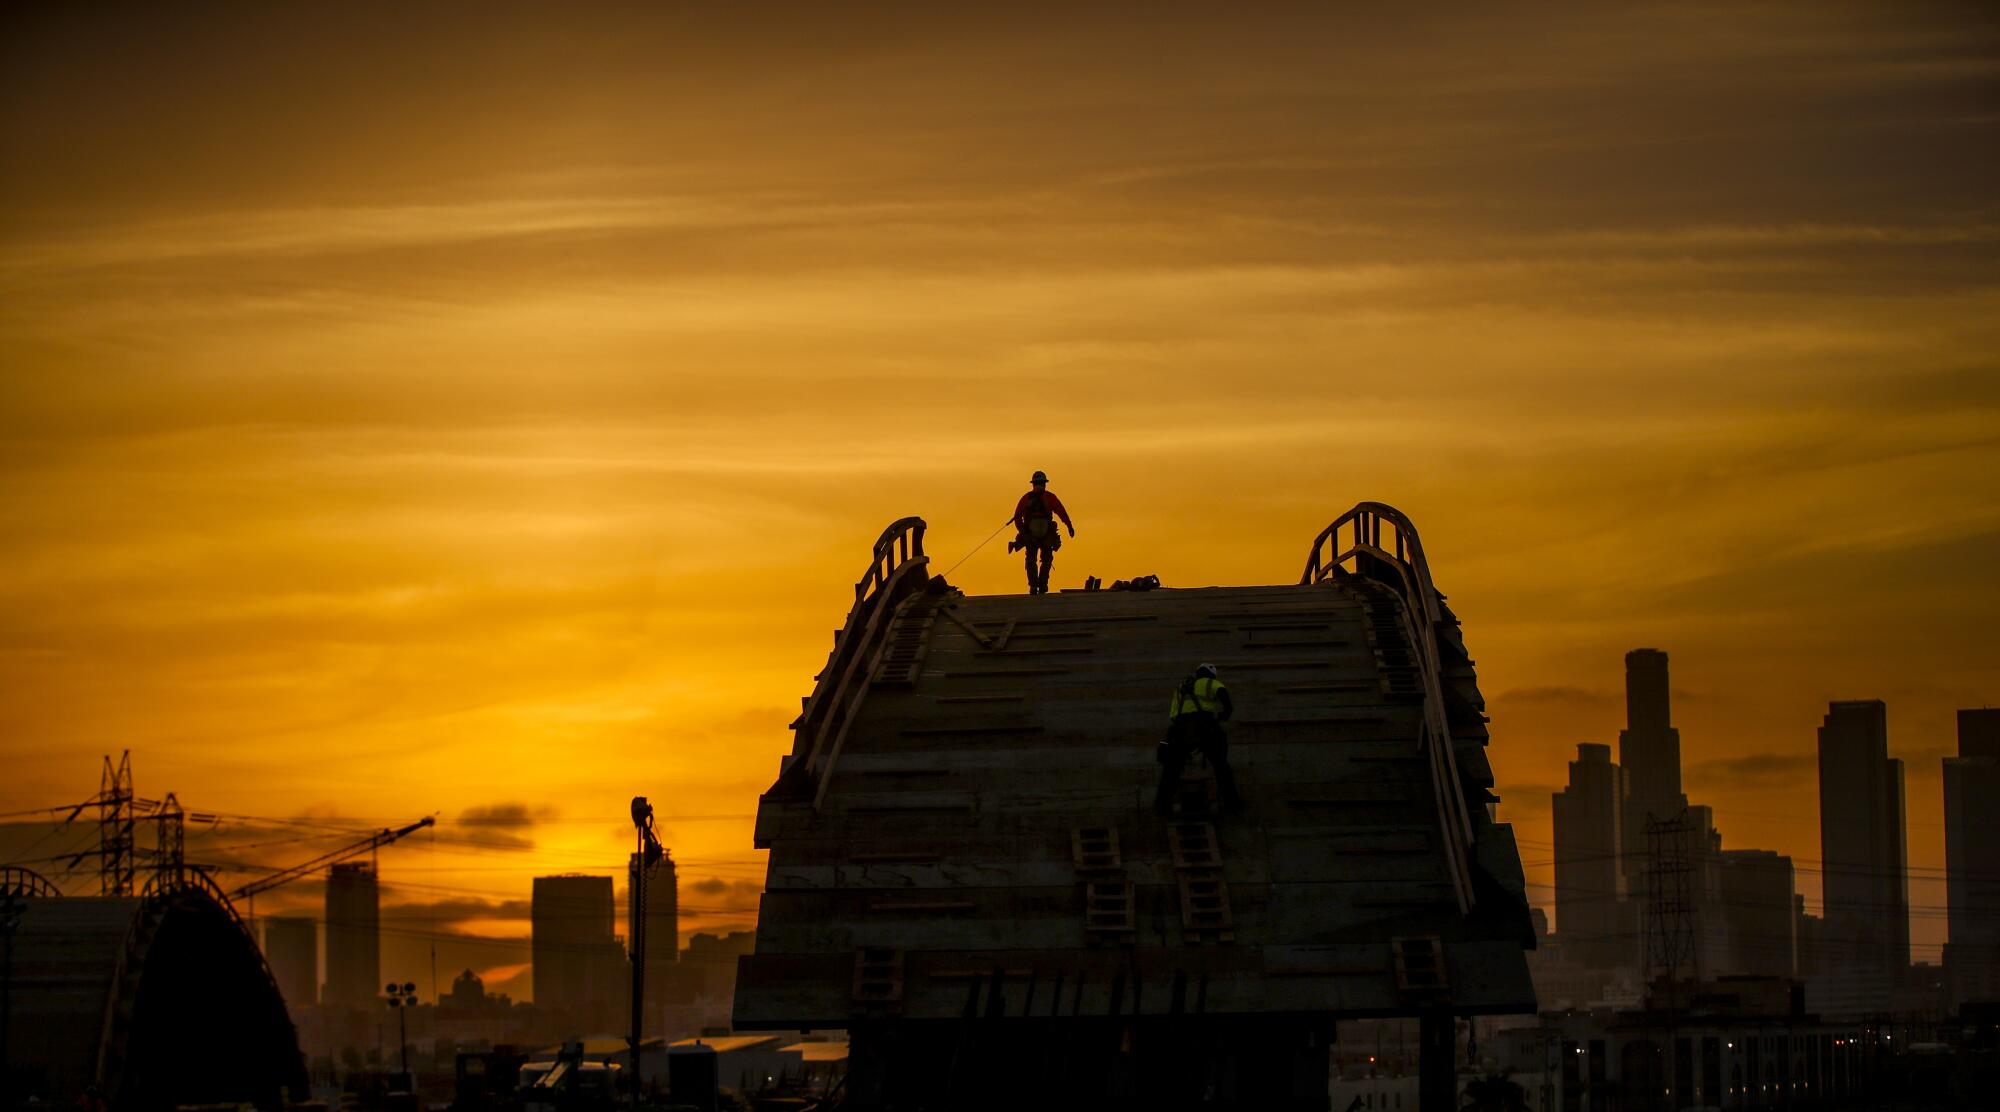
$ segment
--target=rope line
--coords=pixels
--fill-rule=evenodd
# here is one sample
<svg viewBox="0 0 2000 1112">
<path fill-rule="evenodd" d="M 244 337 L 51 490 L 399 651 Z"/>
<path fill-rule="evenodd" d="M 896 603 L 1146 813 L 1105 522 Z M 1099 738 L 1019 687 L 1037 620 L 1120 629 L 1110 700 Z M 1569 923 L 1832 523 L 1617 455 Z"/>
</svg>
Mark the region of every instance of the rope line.
<svg viewBox="0 0 2000 1112">
<path fill-rule="evenodd" d="M 995 531 L 969 551 L 954 564 L 941 574 L 947 577 L 954 571 L 986 546 L 1004 530 L 1014 522 L 1011 516 L 1001 524 Z"/>
</svg>

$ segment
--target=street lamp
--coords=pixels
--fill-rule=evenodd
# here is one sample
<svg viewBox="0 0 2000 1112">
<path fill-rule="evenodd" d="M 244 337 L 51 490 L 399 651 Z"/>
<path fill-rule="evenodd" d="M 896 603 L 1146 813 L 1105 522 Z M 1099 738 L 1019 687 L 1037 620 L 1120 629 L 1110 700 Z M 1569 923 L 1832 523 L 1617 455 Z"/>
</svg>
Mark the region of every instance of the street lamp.
<svg viewBox="0 0 2000 1112">
<path fill-rule="evenodd" d="M 408 1064 L 408 1049 L 405 1017 L 407 1010 L 416 1006 L 416 986 L 412 981 L 399 984 L 393 982 L 386 985 L 387 1005 L 397 1012 L 399 1027 L 399 1047 L 401 1066 L 405 1091 L 415 1091 Z"/>
</svg>

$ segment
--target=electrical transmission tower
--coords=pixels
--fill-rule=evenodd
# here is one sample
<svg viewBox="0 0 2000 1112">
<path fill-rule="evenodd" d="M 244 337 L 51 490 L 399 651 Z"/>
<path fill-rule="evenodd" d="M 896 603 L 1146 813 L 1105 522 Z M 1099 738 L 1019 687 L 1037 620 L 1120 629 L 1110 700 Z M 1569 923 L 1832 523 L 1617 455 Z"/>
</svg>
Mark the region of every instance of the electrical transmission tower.
<svg viewBox="0 0 2000 1112">
<path fill-rule="evenodd" d="M 101 894 L 108 896 L 128 896 L 133 894 L 136 869 L 135 850 L 136 802 L 134 791 L 130 755 L 127 749 L 115 766 L 108 754 L 104 759 L 99 796 L 95 802 L 99 810 L 99 861 Z"/>
<path fill-rule="evenodd" d="M 162 890 L 174 890 L 186 885 L 188 872 L 185 860 L 185 830 L 186 816 L 174 793 L 169 792 L 161 802 L 159 809 L 152 817 L 158 824 L 154 869 L 156 886 Z"/>
<path fill-rule="evenodd" d="M 1697 913 L 1693 897 L 1695 867 L 1690 853 L 1693 827 L 1685 808 L 1669 819 L 1649 818 L 1646 825 L 1648 844 L 1647 904 L 1645 922 L 1647 981 L 1650 986 L 1664 981 L 1670 996 L 1678 998 L 1681 985 L 1699 981 Z"/>
<path fill-rule="evenodd" d="M 1685 807 L 1669 819 L 1649 817 L 1646 824 L 1648 844 L 1647 901 L 1645 917 L 1646 963 L 1646 990 L 1649 996 L 1649 1012 L 1664 1013 L 1666 1032 L 1659 1061 L 1665 1089 L 1654 1088 L 1654 1108 L 1680 1077 L 1677 1034 L 1681 1008 L 1700 982 L 1697 912 L 1693 897 L 1695 867 L 1691 852 L 1694 825 Z"/>
</svg>

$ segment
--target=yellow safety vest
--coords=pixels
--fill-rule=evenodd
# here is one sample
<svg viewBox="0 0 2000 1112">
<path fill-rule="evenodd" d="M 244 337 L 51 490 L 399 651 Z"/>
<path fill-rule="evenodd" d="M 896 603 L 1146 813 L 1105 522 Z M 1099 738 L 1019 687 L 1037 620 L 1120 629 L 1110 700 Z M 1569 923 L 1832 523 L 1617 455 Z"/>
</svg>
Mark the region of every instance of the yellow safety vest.
<svg viewBox="0 0 2000 1112">
<path fill-rule="evenodd" d="M 1170 705 L 1170 721 L 1187 714 L 1200 713 L 1219 714 L 1221 705 L 1217 694 L 1224 690 L 1224 685 L 1217 679 L 1209 677 L 1200 677 L 1193 682 L 1191 695 L 1186 685 L 1176 687 Z"/>
</svg>

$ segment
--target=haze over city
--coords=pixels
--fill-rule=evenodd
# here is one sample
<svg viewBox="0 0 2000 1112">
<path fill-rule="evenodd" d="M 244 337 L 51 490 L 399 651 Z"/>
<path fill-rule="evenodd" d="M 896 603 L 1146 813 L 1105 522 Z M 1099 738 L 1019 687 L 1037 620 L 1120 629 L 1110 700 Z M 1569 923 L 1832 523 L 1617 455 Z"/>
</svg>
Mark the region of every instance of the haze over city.
<svg viewBox="0 0 2000 1112">
<path fill-rule="evenodd" d="M 382 853 L 386 974 L 419 981 L 469 965 L 524 998 L 529 880 L 571 870 L 623 876 L 631 795 L 649 795 L 680 870 L 683 932 L 748 929 L 765 876 L 751 821 L 883 524 L 921 513 L 935 563 L 972 595 L 1020 590 L 1019 565 L 982 539 L 1002 525 L 1031 471 L 1045 468 L 1076 520 L 1055 585 L 1155 574 L 1169 587 L 1295 582 L 1315 533 L 1357 500 L 1381 499 L 1411 514 L 1478 661 L 1503 822 L 1514 822 L 1534 904 L 1551 906 L 1549 803 L 1580 743 L 1616 743 L 1628 649 L 1667 649 L 1688 794 L 1712 805 L 1727 842 L 1792 854 L 1809 907 L 1819 899 L 1815 732 L 1830 700 L 1882 699 L 1907 782 L 1912 944 L 1927 961 L 1945 940 L 1940 759 L 1956 752 L 1952 714 L 1996 699 L 2000 535 L 2000 220 L 1994 19 L 1979 7 L 1725 5 L 1418 14 L 1300 9 L 1224 21 L 1198 6 L 1017 16 L 919 7 L 659 10 L 553 25 L 526 6 L 450 9 L 13 7 L 0 34 L 0 471 L 0 855 L 54 871 L 95 832 L 17 814 L 90 796 L 102 754 L 131 749 L 142 792 L 222 817 L 189 833 L 190 858 L 281 866 L 372 828 L 438 813 L 438 827 Z M 321 890 L 305 881 L 259 902 L 260 913 L 317 908 Z"/>
</svg>

